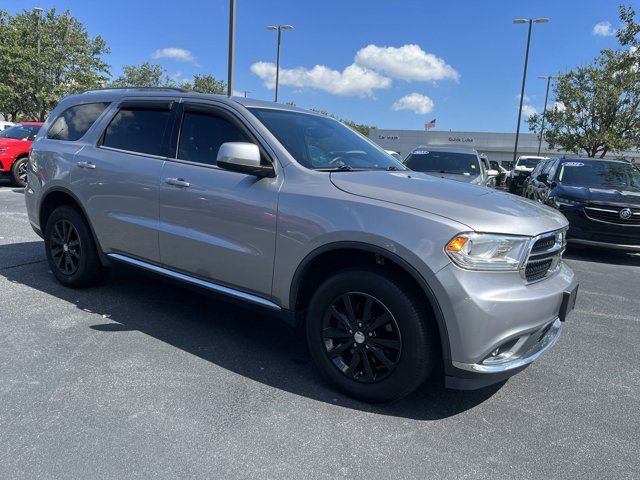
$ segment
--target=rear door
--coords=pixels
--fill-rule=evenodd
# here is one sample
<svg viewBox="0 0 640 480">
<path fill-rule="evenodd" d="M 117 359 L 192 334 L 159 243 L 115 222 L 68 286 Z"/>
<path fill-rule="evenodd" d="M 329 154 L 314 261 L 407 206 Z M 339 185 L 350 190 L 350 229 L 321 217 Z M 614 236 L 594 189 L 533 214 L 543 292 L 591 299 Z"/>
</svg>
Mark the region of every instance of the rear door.
<svg viewBox="0 0 640 480">
<path fill-rule="evenodd" d="M 273 178 L 258 178 L 251 175 L 221 169 L 216 166 L 217 153 L 221 144 L 227 142 L 249 142 L 259 144 L 263 153 L 263 162 L 271 162 L 255 133 L 231 109 L 207 103 L 192 103 L 185 101 L 177 123 L 179 133 L 175 158 L 164 163 L 160 193 L 160 250 L 162 263 L 169 268 L 200 278 L 270 297 L 275 249 L 278 192 L 282 177 L 282 171 Z"/>
<path fill-rule="evenodd" d="M 116 105 L 113 112 L 104 123 L 102 133 L 96 145 L 86 146 L 76 156 L 76 168 L 72 177 L 74 191 L 84 206 L 91 220 L 102 249 L 108 253 L 115 252 L 157 263 L 160 259 L 158 240 L 159 210 L 158 200 L 160 179 L 168 145 L 168 135 L 173 119 L 174 100 L 165 97 L 159 98 L 143 97 L 139 98 L 126 98 Z"/>
</svg>

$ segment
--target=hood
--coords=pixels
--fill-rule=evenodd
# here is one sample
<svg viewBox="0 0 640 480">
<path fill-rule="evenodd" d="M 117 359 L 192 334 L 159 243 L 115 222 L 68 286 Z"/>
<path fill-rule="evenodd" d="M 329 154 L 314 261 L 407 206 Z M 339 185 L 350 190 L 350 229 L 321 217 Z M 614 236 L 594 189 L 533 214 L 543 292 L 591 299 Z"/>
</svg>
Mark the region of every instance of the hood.
<svg viewBox="0 0 640 480">
<path fill-rule="evenodd" d="M 427 172 L 423 172 L 426 174 L 434 177 L 446 179 L 453 180 L 466 183 L 471 183 L 476 184 L 480 182 L 480 177 L 476 175 L 470 175 L 449 173 Z"/>
<path fill-rule="evenodd" d="M 559 185 L 554 192 L 556 195 L 566 197 L 584 202 L 595 203 L 629 205 L 640 205 L 640 188 L 631 186 L 623 187 L 583 187 Z"/>
<path fill-rule="evenodd" d="M 559 212 L 551 208 L 517 196 L 462 182 L 439 178 L 417 172 L 405 172 L 355 171 L 334 173 L 330 176 L 332 183 L 338 188 L 351 194 L 405 206 L 444 217 L 463 224 L 476 231 L 535 236 L 542 233 L 564 227 L 568 224 L 566 218 Z"/>
</svg>

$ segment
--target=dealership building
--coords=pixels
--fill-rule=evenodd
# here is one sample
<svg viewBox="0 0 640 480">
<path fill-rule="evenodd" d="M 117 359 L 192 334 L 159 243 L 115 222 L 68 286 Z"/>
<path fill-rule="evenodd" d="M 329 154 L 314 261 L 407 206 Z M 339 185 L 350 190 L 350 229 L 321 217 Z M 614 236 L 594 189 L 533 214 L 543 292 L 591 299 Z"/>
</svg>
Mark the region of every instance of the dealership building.
<svg viewBox="0 0 640 480">
<path fill-rule="evenodd" d="M 452 131 L 396 130 L 371 128 L 369 138 L 386 150 L 395 151 L 403 157 L 419 146 L 450 146 L 474 148 L 480 153 L 484 153 L 491 159 L 499 162 L 512 161 L 515 141 L 515 133 L 470 132 Z M 538 147 L 538 136 L 530 133 L 520 133 L 518 144 L 518 155 L 537 155 Z M 576 156 L 572 153 L 549 149 L 547 143 L 543 141 L 541 147 L 541 155 L 552 157 L 564 154 L 568 156 Z M 640 151 L 608 155 L 606 157 L 617 158 L 622 157 L 640 162 Z"/>
</svg>

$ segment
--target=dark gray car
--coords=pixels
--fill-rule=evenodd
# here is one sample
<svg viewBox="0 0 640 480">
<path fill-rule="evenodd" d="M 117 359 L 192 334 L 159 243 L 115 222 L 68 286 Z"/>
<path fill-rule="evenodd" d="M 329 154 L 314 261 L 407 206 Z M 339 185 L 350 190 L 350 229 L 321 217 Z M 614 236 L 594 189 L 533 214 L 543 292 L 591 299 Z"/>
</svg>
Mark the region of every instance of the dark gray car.
<svg viewBox="0 0 640 480">
<path fill-rule="evenodd" d="M 573 273 L 562 260 L 567 220 L 551 208 L 493 190 L 410 171 L 363 136 L 327 116 L 274 103 L 172 90 L 122 90 L 89 91 L 63 99 L 44 125 L 32 147 L 25 198 L 31 226 L 43 237 L 51 271 L 60 283 L 75 288 L 97 283 L 112 263 L 125 263 L 273 311 L 292 324 L 304 326 L 311 356 L 322 375 L 340 391 L 369 401 L 386 401 L 407 395 L 435 372 L 443 372 L 447 387 L 476 388 L 508 378 L 552 347 L 575 298 L 576 284 Z"/>
<path fill-rule="evenodd" d="M 495 177 L 500 173 L 489 168 L 488 162 L 483 161 L 475 149 L 460 147 L 448 147 L 418 146 L 405 158 L 404 163 L 409 169 L 444 178 L 482 186 L 495 186 Z"/>
</svg>

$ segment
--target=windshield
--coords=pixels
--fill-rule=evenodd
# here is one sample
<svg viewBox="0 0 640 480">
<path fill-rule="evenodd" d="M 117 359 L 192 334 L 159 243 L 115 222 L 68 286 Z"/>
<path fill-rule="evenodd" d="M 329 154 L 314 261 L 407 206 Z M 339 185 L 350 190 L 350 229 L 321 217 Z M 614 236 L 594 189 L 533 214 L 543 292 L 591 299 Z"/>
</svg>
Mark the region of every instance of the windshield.
<svg viewBox="0 0 640 480">
<path fill-rule="evenodd" d="M 558 176 L 558 181 L 565 185 L 589 187 L 605 186 L 610 187 L 633 187 L 640 188 L 640 171 L 632 165 L 624 163 L 601 161 L 573 161 L 562 163 L 560 169 Z"/>
<path fill-rule="evenodd" d="M 542 160 L 538 158 L 522 157 L 523 158 L 519 158 L 517 162 L 517 166 L 520 166 L 528 168 L 532 168 L 536 166 L 536 165 Z"/>
<path fill-rule="evenodd" d="M 281 110 L 257 108 L 249 109 L 280 142 L 295 159 L 299 163 L 307 168 L 318 170 L 405 170 L 402 164 L 350 128 L 335 120 L 324 116 Z"/>
<path fill-rule="evenodd" d="M 468 175 L 479 175 L 480 173 L 478 158 L 475 154 L 469 153 L 446 152 L 423 150 L 416 150 L 409 155 L 405 161 L 406 166 L 412 170 L 424 172 L 431 172 L 448 173 Z"/>
<path fill-rule="evenodd" d="M 0 133 L 0 138 L 7 138 L 23 140 L 34 140 L 40 128 L 40 125 L 15 125 L 1 132 Z"/>
</svg>

